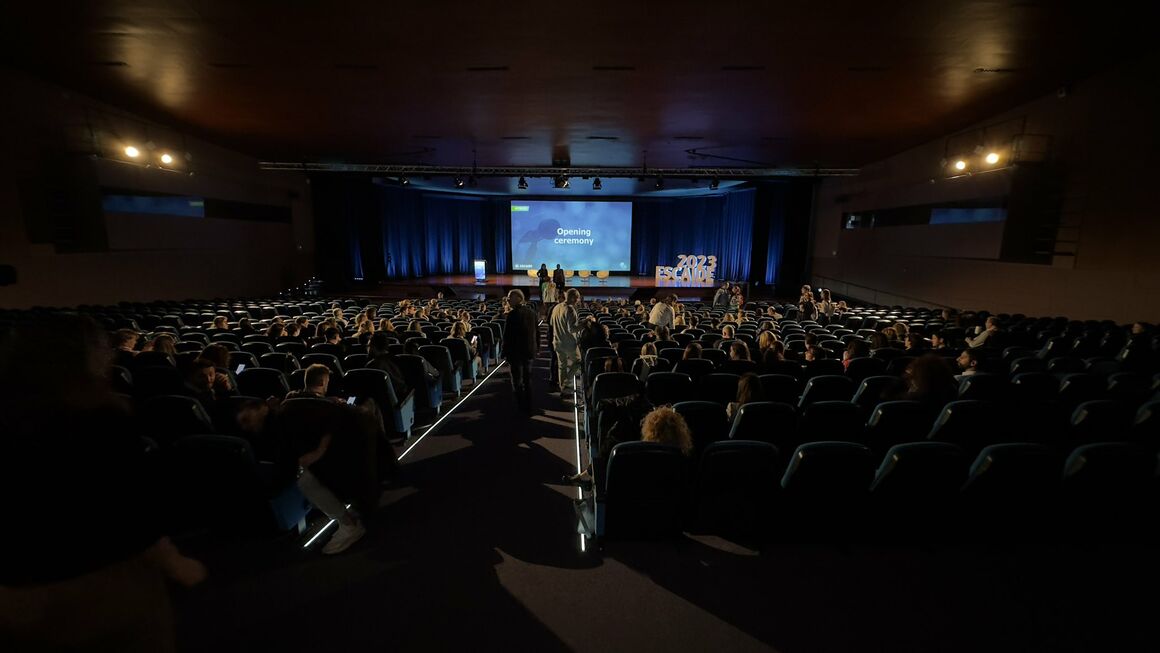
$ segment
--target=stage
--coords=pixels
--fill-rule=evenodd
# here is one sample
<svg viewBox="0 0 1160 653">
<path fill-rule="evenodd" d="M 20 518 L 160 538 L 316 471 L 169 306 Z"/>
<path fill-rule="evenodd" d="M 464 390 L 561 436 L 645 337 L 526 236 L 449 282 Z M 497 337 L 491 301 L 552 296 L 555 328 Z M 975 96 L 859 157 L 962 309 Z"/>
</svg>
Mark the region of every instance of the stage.
<svg viewBox="0 0 1160 653">
<path fill-rule="evenodd" d="M 518 288 L 531 295 L 533 299 L 539 299 L 538 278 L 522 273 L 491 275 L 481 282 L 477 282 L 472 275 L 432 276 L 414 279 L 382 281 L 375 284 L 357 284 L 348 289 L 345 294 L 370 297 L 432 298 L 442 291 L 446 298 L 497 299 L 513 288 Z M 716 285 L 698 282 L 658 281 L 652 276 L 619 275 L 600 280 L 593 275 L 585 279 L 574 275 L 566 283 L 567 288 L 576 288 L 585 297 L 593 299 L 647 299 L 659 293 L 675 292 L 682 300 L 710 299 Z"/>
</svg>

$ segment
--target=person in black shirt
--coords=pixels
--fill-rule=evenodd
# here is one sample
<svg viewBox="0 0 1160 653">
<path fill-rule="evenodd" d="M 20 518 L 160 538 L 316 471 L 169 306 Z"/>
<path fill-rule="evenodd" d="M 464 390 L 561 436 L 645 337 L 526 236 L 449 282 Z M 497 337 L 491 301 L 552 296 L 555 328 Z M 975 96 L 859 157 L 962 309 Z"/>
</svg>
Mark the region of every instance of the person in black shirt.
<svg viewBox="0 0 1160 653">
<path fill-rule="evenodd" d="M 557 296 L 560 301 L 562 301 L 566 278 L 564 272 L 558 263 L 553 273 L 553 282 L 557 288 Z"/>
<path fill-rule="evenodd" d="M 396 363 L 389 349 L 388 336 L 380 331 L 371 336 L 368 345 L 368 353 L 370 360 L 367 365 L 368 368 L 383 370 L 387 373 L 397 397 L 405 397 L 411 390 L 400 367 Z"/>
<path fill-rule="evenodd" d="M 517 289 L 512 289 L 507 296 L 512 309 L 506 317 L 504 347 L 506 358 L 511 370 L 512 385 L 517 405 L 521 411 L 531 414 L 531 363 L 539 349 L 539 334 L 537 317 L 534 311 L 525 304 L 523 293 Z"/>
</svg>

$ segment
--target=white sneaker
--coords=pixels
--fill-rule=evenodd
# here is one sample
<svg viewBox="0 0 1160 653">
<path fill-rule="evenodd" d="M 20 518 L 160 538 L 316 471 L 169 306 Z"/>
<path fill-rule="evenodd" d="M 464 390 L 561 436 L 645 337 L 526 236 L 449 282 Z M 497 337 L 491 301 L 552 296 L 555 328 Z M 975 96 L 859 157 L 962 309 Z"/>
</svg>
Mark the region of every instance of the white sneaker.
<svg viewBox="0 0 1160 653">
<path fill-rule="evenodd" d="M 355 543 L 365 535 L 366 530 L 360 521 L 352 525 L 340 524 L 338 529 L 332 537 L 322 549 L 322 553 L 328 555 L 338 554 L 345 550 Z"/>
</svg>

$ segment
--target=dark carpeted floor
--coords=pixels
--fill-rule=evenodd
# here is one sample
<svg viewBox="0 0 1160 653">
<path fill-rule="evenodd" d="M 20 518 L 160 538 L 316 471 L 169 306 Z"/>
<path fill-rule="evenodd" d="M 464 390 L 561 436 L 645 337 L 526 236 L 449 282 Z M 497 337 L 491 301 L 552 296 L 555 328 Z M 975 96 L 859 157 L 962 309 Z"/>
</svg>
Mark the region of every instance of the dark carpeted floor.
<svg viewBox="0 0 1160 653">
<path fill-rule="evenodd" d="M 560 477 L 576 470 L 573 410 L 546 393 L 547 358 L 537 362 L 536 418 L 524 418 L 515 411 L 506 367 L 498 372 L 405 457 L 406 487 L 384 493 L 382 509 L 366 538 L 343 555 L 331 557 L 304 551 L 294 538 L 204 552 L 213 576 L 201 588 L 174 591 L 181 651 L 481 650 L 486 651 L 829 651 L 1157 651 L 1149 625 L 1155 622 L 1156 552 L 1117 546 L 1115 556 L 1064 549 L 1018 553 L 890 548 L 849 550 L 788 544 L 759 554 L 717 538 L 687 538 L 679 542 L 619 544 L 598 552 L 580 553 L 573 510 L 574 488 L 557 484 Z"/>
</svg>

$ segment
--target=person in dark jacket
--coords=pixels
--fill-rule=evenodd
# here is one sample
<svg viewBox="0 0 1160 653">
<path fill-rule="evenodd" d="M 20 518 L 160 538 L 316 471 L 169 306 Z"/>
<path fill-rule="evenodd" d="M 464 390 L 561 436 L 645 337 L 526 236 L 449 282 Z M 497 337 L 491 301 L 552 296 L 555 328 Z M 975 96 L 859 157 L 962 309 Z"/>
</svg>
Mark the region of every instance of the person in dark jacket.
<svg viewBox="0 0 1160 653">
<path fill-rule="evenodd" d="M 565 288 L 566 280 L 564 272 L 558 263 L 553 273 L 553 282 L 557 289 L 557 301 L 563 301 L 563 293 Z"/>
<path fill-rule="evenodd" d="M 531 403 L 531 363 L 539 349 L 539 340 L 538 321 L 535 312 L 525 304 L 524 295 L 519 289 L 512 289 L 507 296 L 512 309 L 507 315 L 504 333 L 504 352 L 511 371 L 512 383 L 517 405 L 521 411 L 530 414 L 532 410 Z"/>
</svg>

